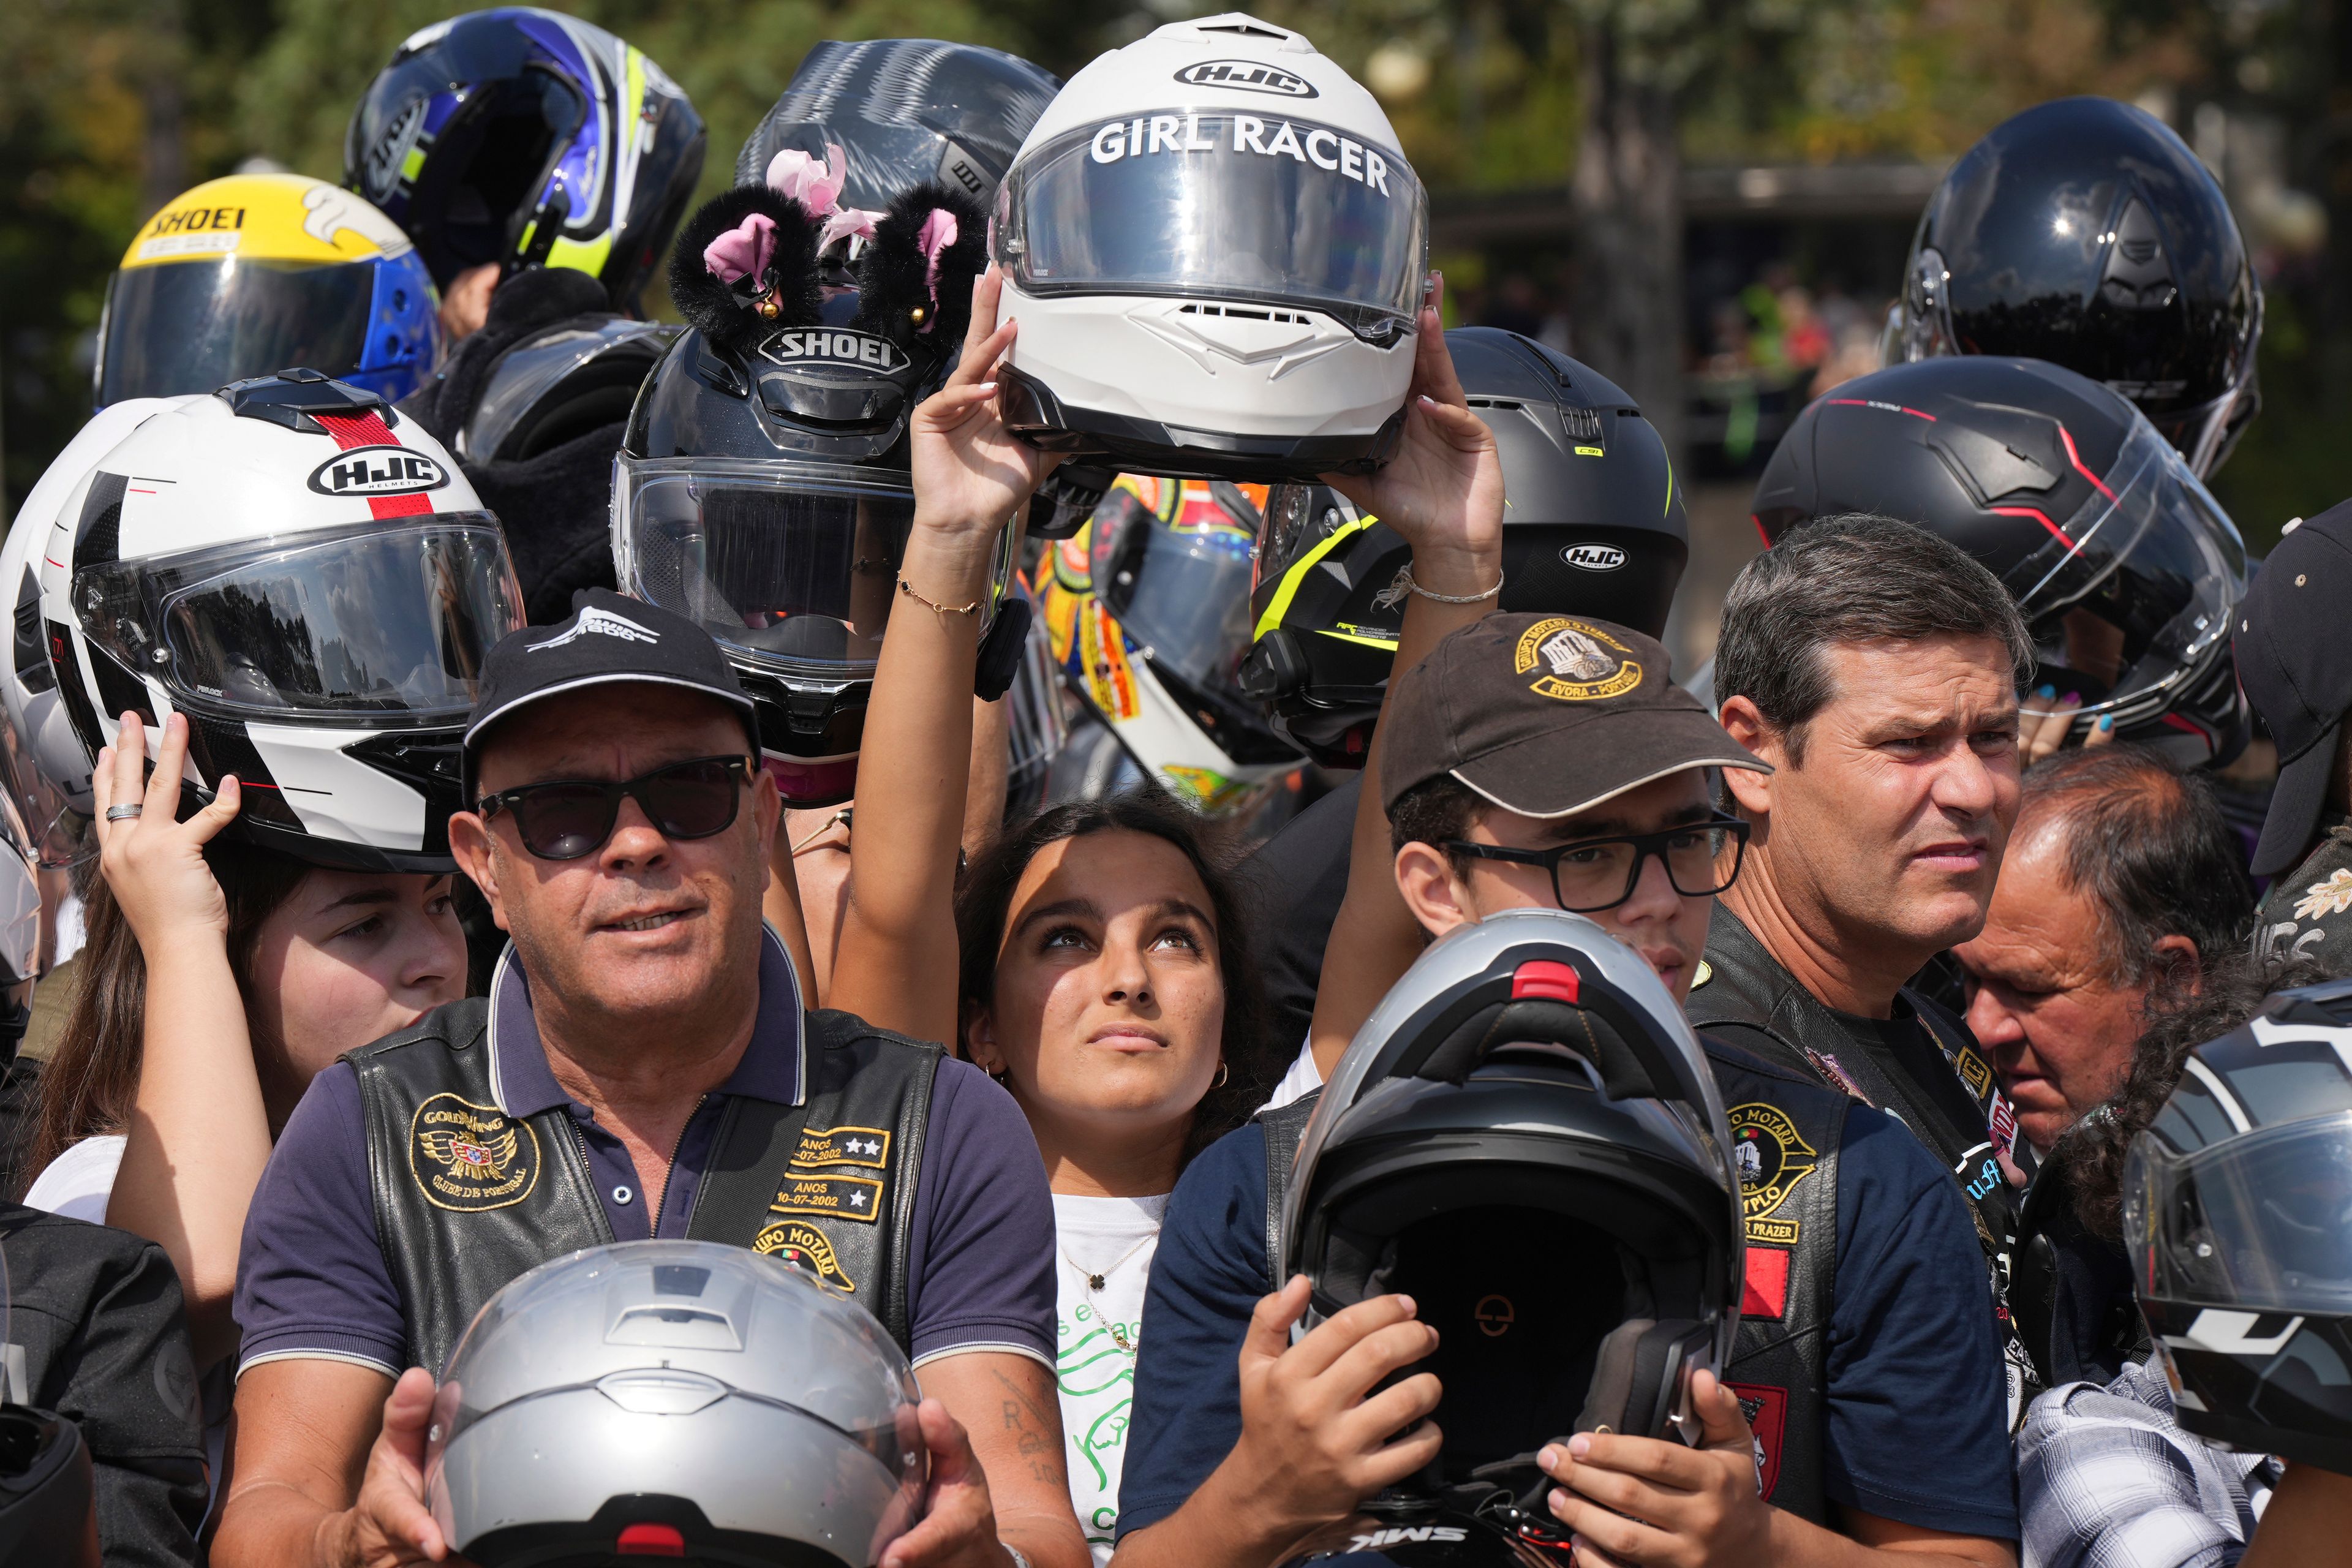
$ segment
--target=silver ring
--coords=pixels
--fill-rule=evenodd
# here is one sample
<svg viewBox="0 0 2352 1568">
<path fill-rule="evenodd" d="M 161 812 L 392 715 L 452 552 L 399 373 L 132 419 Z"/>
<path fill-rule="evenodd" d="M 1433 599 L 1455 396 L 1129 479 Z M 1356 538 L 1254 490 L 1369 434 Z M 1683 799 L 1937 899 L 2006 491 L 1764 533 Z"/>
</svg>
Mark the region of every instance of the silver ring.
<svg viewBox="0 0 2352 1568">
<path fill-rule="evenodd" d="M 110 822 L 136 818 L 142 815 L 142 805 L 138 804 L 110 805 L 105 813 L 105 819 Z"/>
</svg>

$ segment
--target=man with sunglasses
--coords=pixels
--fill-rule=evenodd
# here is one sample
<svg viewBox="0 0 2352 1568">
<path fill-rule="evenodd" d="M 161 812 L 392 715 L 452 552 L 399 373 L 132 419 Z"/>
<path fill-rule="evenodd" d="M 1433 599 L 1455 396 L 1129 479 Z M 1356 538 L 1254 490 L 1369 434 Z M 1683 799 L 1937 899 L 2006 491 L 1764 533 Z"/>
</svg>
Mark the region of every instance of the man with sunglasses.
<svg viewBox="0 0 2352 1568">
<path fill-rule="evenodd" d="M 1706 1447 L 1600 1434 L 1549 1450 L 1546 1467 L 1563 1488 L 1553 1512 L 1604 1559 L 1633 1566 L 1719 1561 L 2006 1566 L 2017 1534 L 1999 1350 L 1983 1309 L 1982 1275 L 1959 1195 L 1932 1156 L 1893 1119 L 1736 1048 L 1707 1041 L 1744 1184 L 1748 1249 L 1743 1324 L 1724 1383 L 1738 1402 L 1707 1414 Z M 1748 825 L 1713 811 L 1709 771 L 1770 772 L 1669 679 L 1669 655 L 1656 641 L 1615 624 L 1563 616 L 1497 614 L 1454 631 L 1391 684 L 1373 780 L 1391 821 L 1395 887 L 1430 937 L 1514 907 L 1561 907 L 1582 913 L 1644 957 L 1679 1001 L 1700 977 L 1716 895 L 1739 877 Z M 1300 1527 L 1331 1485 L 1270 1439 L 1311 1410 L 1351 1415 L 1384 1378 L 1427 1354 L 1426 1331 L 1378 1300 L 1350 1308 L 1286 1352 L 1276 1333 L 1304 1302 L 1266 1268 L 1268 1195 L 1285 1184 L 1312 1098 L 1270 1111 L 1198 1157 L 1171 1197 L 1150 1286 L 1121 1501 L 1121 1552 L 1141 1562 L 1219 1562 L 1218 1542 Z M 1477 1331 L 1469 1324 L 1431 1324 L 1437 1333 Z"/>
<path fill-rule="evenodd" d="M 236 1471 L 213 1558 L 222 1564 L 385 1564 L 437 1560 L 446 1546 L 422 1500 L 422 1466 L 436 1370 L 486 1300 L 540 1262 L 614 1240 L 689 1237 L 749 1247 L 812 1273 L 869 1309 L 921 1370 L 929 1481 L 925 1520 L 889 1549 L 893 1568 L 1082 1568 L 1087 1554 L 1069 1506 L 1054 1388 L 1054 1211 L 1034 1141 L 1012 1100 L 973 1068 L 840 1012 L 806 1011 L 794 960 L 761 915 L 781 801 L 758 763 L 754 712 L 717 643 L 689 620 L 594 589 L 564 624 L 513 633 L 486 660 L 462 754 L 467 810 L 451 817 L 451 847 L 511 940 L 488 996 L 449 1005 L 321 1072 L 282 1133 L 248 1214 L 236 1306 L 242 1338 Z"/>
</svg>

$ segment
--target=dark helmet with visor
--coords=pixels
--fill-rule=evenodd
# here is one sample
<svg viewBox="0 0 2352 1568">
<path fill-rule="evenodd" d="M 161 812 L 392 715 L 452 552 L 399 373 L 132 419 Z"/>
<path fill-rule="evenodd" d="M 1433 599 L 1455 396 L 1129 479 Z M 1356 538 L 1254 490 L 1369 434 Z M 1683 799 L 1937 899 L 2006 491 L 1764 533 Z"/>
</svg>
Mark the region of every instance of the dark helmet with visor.
<svg viewBox="0 0 2352 1568">
<path fill-rule="evenodd" d="M 2249 731 L 2227 645 L 2231 616 L 2245 589 L 2244 547 L 2233 524 L 2181 458 L 2127 399 L 2084 376 L 2042 362 L 1966 355 L 1894 367 L 1847 382 L 1807 408 L 1777 447 L 1755 491 L 1754 516 L 1768 542 L 1811 519 L 1862 510 L 1902 518 L 1947 538 L 1985 563 L 2012 594 L 2036 641 L 2042 680 L 2082 698 L 2077 735 L 2111 718 L 2116 737 L 2152 744 L 2184 765 L 2228 762 L 2242 749 Z"/>
<path fill-rule="evenodd" d="M 686 95 L 646 55 L 601 27 L 553 11 L 502 6 L 443 20 L 409 36 L 370 84 L 346 132 L 344 179 L 407 230 L 442 288 L 469 268 L 497 262 L 506 272 L 531 263 L 577 269 L 600 279 L 615 308 L 632 310 L 699 180 L 708 133 Z"/>
<path fill-rule="evenodd" d="M 585 1249 L 541 1265 L 506 1285 L 482 1307 L 442 1368 L 425 1470 L 427 1502 L 452 1548 L 483 1567 L 581 1568 L 643 1558 L 816 1568 L 865 1568 L 919 1519 L 928 1462 L 915 1412 L 922 1395 L 902 1351 L 858 1300 L 816 1279 L 811 1249 L 827 1247 L 814 1226 L 775 1223 L 750 1248 L 700 1241 L 636 1241 Z"/>
<path fill-rule="evenodd" d="M 1464 328 L 1445 334 L 1469 405 L 1496 433 L 1509 500 L 1504 529 L 1502 611 L 1594 616 L 1661 637 L 1689 550 L 1685 502 L 1662 438 L 1625 392 L 1588 367 L 1522 335 L 1490 328 Z M 1238 676 L 1245 694 L 1269 705 L 1288 738 L 1326 766 L 1362 767 L 1401 629 L 1411 551 L 1401 536 L 1321 486 L 1280 486 L 1268 500 L 1252 584 L 1253 647 Z"/>
<path fill-rule="evenodd" d="M 1526 1461 L 1512 1488 L 1539 1480 L 1529 1457 L 1547 1441 L 1591 1430 L 1696 1441 L 1687 1387 L 1693 1371 L 1727 1365 L 1738 1321 L 1744 1252 L 1741 1193 L 1722 1104 L 1700 1046 L 1666 987 L 1634 952 L 1581 915 L 1525 908 L 1459 927 L 1433 943 L 1391 989 L 1349 1046 L 1304 1130 L 1283 1212 L 1283 1278 L 1304 1273 L 1314 1287 L 1305 1328 L 1374 1294 L 1405 1291 L 1439 1334 L 1439 1349 L 1419 1366 L 1441 1379 L 1442 1478 L 1460 1483 L 1485 1466 Z"/>
<path fill-rule="evenodd" d="M 371 394 L 304 369 L 165 403 L 97 461 L 59 507 L 40 558 L 38 615 L 50 674 L 85 757 L 111 743 L 126 710 L 155 726 L 175 710 L 189 719 L 188 798 L 207 801 L 225 773 L 239 778 L 243 805 L 227 832 L 320 865 L 406 872 L 450 870 L 446 820 L 459 808 L 458 742 L 488 649 L 521 624 L 520 596 L 500 530 L 440 443 Z"/>
<path fill-rule="evenodd" d="M 843 152 L 836 146 L 820 159 L 790 148 L 773 162 L 771 177 L 715 197 L 687 222 L 671 266 L 671 293 L 691 323 L 641 388 L 616 461 L 612 502 L 614 562 L 620 589 L 696 620 L 723 645 L 759 709 L 762 753 L 787 802 L 799 807 L 835 804 L 852 795 L 866 705 L 914 511 L 907 436 L 913 409 L 951 370 L 968 324 L 972 280 L 985 266 L 982 217 L 971 199 L 937 184 L 911 187 L 877 214 L 841 205 Z M 1021 665 L 1030 610 L 1026 598 L 1012 595 L 1012 530 L 1000 544 L 993 584 L 976 608 L 984 639 L 976 689 L 1000 697 Z"/>
<path fill-rule="evenodd" d="M 2216 472 L 2259 407 L 2255 364 L 2263 302 L 2242 236 L 2215 177 L 2172 130 L 2141 109 L 2105 98 L 2075 97 L 2037 105 L 1998 125 L 1956 163 L 1930 199 L 1916 233 L 1903 294 L 1890 325 L 1889 363 L 1952 354 L 2032 357 L 2064 366 L 2129 397 L 2203 478 Z"/>
<path fill-rule="evenodd" d="M 2250 1024 L 2191 1051 L 2169 1100 L 2131 1147 L 2123 1181 L 2123 1219 L 2140 1310 L 2167 1367 L 2178 1423 L 2189 1432 L 2245 1453 L 2268 1453 L 2352 1476 L 2352 981 L 2336 981 L 2275 994 Z"/>
</svg>

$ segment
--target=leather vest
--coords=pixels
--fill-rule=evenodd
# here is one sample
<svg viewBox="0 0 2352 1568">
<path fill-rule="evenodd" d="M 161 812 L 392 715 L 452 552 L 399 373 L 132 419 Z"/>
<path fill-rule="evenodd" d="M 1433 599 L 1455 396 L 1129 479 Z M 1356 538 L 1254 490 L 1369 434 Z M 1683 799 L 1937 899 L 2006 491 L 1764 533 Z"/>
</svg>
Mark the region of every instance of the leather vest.
<svg viewBox="0 0 2352 1568">
<path fill-rule="evenodd" d="M 1816 1523 L 1829 1524 L 1823 1479 L 1822 1437 L 1826 1417 L 1827 1336 L 1832 1307 L 1837 1241 L 1837 1165 L 1849 1101 L 1810 1079 L 1716 1042 L 1703 1039 L 1727 1110 L 1747 1214 L 1747 1271 L 1741 1321 L 1725 1381 L 1739 1398 L 1757 1441 L 1759 1486 L 1768 1502 Z M 1284 1256 L 1283 1210 L 1299 1142 L 1320 1090 L 1257 1117 L 1266 1140 L 1268 1279 L 1279 1285 Z"/>
<path fill-rule="evenodd" d="M 475 997 L 436 1009 L 410 1028 L 346 1055 L 359 1079 L 379 1243 L 403 1301 L 409 1363 L 438 1371 L 476 1313 L 504 1285 L 540 1264 L 614 1239 L 592 1177 L 584 1145 L 566 1105 L 518 1120 L 501 1111 L 490 1080 L 487 999 Z M 875 1314 L 903 1350 L 909 1346 L 908 1249 L 931 1091 L 941 1048 L 881 1031 L 844 1012 L 806 1014 L 801 1104 L 786 1106 L 742 1096 L 728 1096 L 692 1206 L 687 1235 L 769 1252 L 847 1292 Z"/>
<path fill-rule="evenodd" d="M 1717 905 L 1698 982 L 1685 1005 L 1692 1026 L 1791 1073 L 1851 1095 L 1894 1115 L 1953 1173 L 1971 1215 L 1990 1284 L 1997 1336 L 2003 1350 L 2010 1424 L 2013 1429 L 2042 1384 L 2015 1328 L 2008 1304 L 2010 1259 L 2017 1231 L 2019 1198 L 2005 1178 L 1980 1109 L 1989 1093 L 2005 1115 L 1990 1071 L 1962 1025 L 1907 988 L 1900 994 L 1937 1047 L 1949 1076 L 1937 1079 L 1924 1076 L 1937 1068 L 1906 1062 L 1903 1076 L 1885 1075 L 1890 1092 L 1874 1100 L 1825 1058 L 1857 1058 L 1855 1043 L 1834 1014 L 1779 963 L 1738 918 Z M 2031 1165 L 2031 1153 L 2019 1142 L 2016 1152 Z"/>
</svg>

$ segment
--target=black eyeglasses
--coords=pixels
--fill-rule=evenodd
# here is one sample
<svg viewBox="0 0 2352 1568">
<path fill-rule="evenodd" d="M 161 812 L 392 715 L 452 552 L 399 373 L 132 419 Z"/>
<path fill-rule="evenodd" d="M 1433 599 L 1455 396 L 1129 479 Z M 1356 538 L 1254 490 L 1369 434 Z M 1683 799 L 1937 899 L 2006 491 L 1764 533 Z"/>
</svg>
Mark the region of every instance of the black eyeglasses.
<svg viewBox="0 0 2352 1568">
<path fill-rule="evenodd" d="M 1450 852 L 1488 859 L 1545 867 L 1550 873 L 1559 907 L 1571 912 L 1594 912 L 1617 906 L 1633 897 L 1644 862 L 1654 855 L 1663 862 L 1675 892 L 1686 897 L 1712 896 L 1731 887 L 1737 879 L 1750 826 L 1746 820 L 1718 815 L 1706 821 L 1650 834 L 1580 840 L 1538 851 L 1462 840 L 1449 840 L 1442 847 Z"/>
<path fill-rule="evenodd" d="M 481 798 L 477 808 L 487 820 L 502 809 L 512 810 L 522 844 L 536 857 L 551 860 L 572 860 L 591 855 L 606 842 L 614 829 L 623 797 L 634 798 L 654 826 L 667 837 L 684 840 L 706 838 L 726 830 L 738 818 L 742 793 L 739 784 L 750 777 L 750 759 L 738 755 L 694 759 L 674 763 L 625 782 L 558 781 L 521 786 Z"/>
</svg>

